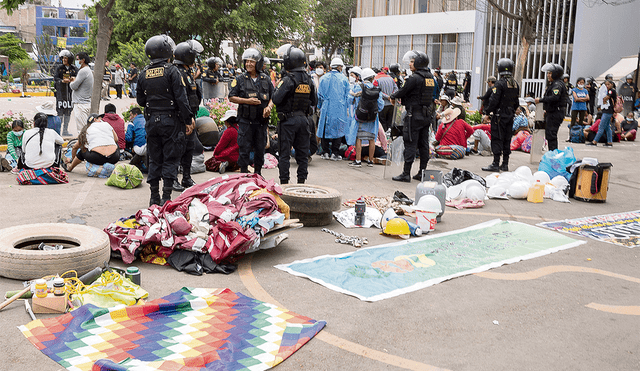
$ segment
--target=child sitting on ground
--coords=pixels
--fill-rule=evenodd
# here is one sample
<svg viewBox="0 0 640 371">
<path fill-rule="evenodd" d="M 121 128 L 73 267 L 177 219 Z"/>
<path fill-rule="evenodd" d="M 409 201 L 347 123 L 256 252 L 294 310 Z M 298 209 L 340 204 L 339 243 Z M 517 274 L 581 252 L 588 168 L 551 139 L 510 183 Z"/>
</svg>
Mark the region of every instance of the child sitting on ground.
<svg viewBox="0 0 640 371">
<path fill-rule="evenodd" d="M 6 159 L 10 165 L 12 169 L 10 169 L 12 173 L 19 173 L 18 164 L 18 160 L 22 152 L 22 140 L 24 132 L 24 123 L 20 120 L 14 120 L 12 124 L 12 130 L 7 135 L 7 148 Z"/>
</svg>

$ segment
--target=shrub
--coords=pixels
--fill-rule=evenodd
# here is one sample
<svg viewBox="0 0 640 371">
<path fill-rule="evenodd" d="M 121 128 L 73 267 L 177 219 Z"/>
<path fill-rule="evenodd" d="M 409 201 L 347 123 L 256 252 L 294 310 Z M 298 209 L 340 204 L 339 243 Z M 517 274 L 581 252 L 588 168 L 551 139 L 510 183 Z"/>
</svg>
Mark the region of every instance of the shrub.
<svg viewBox="0 0 640 371">
<path fill-rule="evenodd" d="M 22 120 L 25 126 L 24 129 L 26 130 L 31 128 L 32 126 L 29 120 L 24 117 L 22 113 L 13 113 L 12 111 L 8 111 L 8 112 L 0 114 L 0 144 L 7 144 L 7 135 L 12 129 L 12 124 L 14 120 L 18 119 Z"/>
<path fill-rule="evenodd" d="M 132 103 L 126 110 L 122 112 L 122 116 L 125 122 L 130 122 L 131 120 L 131 109 L 135 107 L 139 107 L 144 114 L 144 107 L 142 107 L 135 103 Z"/>
<path fill-rule="evenodd" d="M 237 104 L 229 102 L 228 97 L 223 99 L 215 100 L 211 100 L 204 106 L 210 111 L 210 116 L 218 126 L 222 126 L 224 124 L 219 120 L 224 116 L 225 112 L 232 109 L 237 111 L 238 106 Z"/>
</svg>

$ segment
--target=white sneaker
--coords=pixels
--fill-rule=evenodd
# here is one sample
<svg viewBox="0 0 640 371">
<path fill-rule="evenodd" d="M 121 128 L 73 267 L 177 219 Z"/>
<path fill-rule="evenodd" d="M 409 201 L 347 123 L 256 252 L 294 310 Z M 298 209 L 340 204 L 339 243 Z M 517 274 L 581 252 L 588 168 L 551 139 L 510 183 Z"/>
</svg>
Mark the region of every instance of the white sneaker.
<svg viewBox="0 0 640 371">
<path fill-rule="evenodd" d="M 336 155 L 337 154 L 332 154 L 331 156 L 331 160 L 335 161 L 339 161 L 342 160 L 342 156 Z"/>
<path fill-rule="evenodd" d="M 350 162 L 349 165 L 351 167 L 358 167 L 358 168 L 362 167 L 362 165 L 361 161 L 352 161 L 354 162 Z"/>
<path fill-rule="evenodd" d="M 327 160 L 331 159 L 331 156 L 327 153 L 323 153 L 321 156 L 322 159 Z"/>
</svg>

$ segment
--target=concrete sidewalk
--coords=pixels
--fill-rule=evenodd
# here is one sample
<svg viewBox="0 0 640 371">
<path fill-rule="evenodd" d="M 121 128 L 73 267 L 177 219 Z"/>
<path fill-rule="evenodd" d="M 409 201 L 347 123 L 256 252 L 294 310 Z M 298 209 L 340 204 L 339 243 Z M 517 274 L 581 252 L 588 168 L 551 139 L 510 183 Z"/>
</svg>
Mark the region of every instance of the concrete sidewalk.
<svg viewBox="0 0 640 371">
<path fill-rule="evenodd" d="M 217 274 L 195 277 L 164 267 L 136 262 L 142 273 L 142 285 L 154 300 L 184 286 L 228 288 L 259 299 L 279 304 L 293 311 L 315 319 L 327 321 L 327 326 L 319 335 L 278 366 L 276 370 L 434 370 L 439 368 L 454 370 L 640 370 L 640 309 L 640 262 L 638 250 L 587 240 L 586 244 L 546 256 L 493 269 L 490 273 L 505 274 L 530 272 L 544 267 L 550 274 L 519 281 L 505 275 L 470 275 L 407 294 L 373 303 L 364 302 L 276 269 L 274 265 L 329 254 L 338 254 L 353 251 L 353 247 L 335 243 L 334 237 L 315 228 L 305 228 L 290 232 L 290 237 L 276 248 L 258 252 L 241 260 L 239 271 L 228 276 Z M 105 179 L 87 178 L 82 166 L 70 174 L 70 184 L 49 186 L 18 186 L 14 176 L 0 172 L 0 189 L 4 215 L 0 227 L 42 222 L 79 222 L 102 229 L 119 218 L 131 215 L 148 204 L 149 190 L 145 183 L 139 188 L 128 190 L 105 186 Z M 570 205 L 546 200 L 540 205 L 521 200 L 488 200 L 484 208 L 471 210 L 447 209 L 435 233 L 451 231 L 497 218 L 515 220 L 532 225 L 542 221 L 581 217 L 640 209 L 640 175 L 637 171 L 638 145 L 624 142 L 610 149 L 573 144 L 577 158 L 594 157 L 613 164 L 607 202 L 602 205 L 572 200 Z M 309 169 L 309 183 L 337 188 L 346 200 L 364 195 L 388 196 L 398 189 L 413 198 L 417 182 L 399 183 L 383 178 L 384 168 L 379 165 L 354 169 L 343 162 L 325 161 L 315 155 Z M 15 303 L 0 311 L 6 329 L 0 336 L 0 352 L 4 355 L 0 370 L 24 370 L 55 371 L 63 369 L 31 345 L 16 328 L 30 320 L 21 303 Z M 472 156 L 456 161 L 433 160 L 428 167 L 446 172 L 455 166 L 486 176 L 480 169 L 491 161 L 489 157 Z M 392 241 L 375 230 L 347 230 L 334 221 L 328 228 L 347 234 L 368 237 L 371 246 Z M 610 313 L 586 306 L 593 303 L 635 307 L 636 315 Z M 522 165 L 529 165 L 529 154 L 517 152 L 512 155 L 512 171 Z M 0 293 L 21 288 L 21 282 L 0 277 Z M 215 177 L 217 173 L 194 174 L 197 183 Z M 266 179 L 277 179 L 277 169 L 263 170 Z M 133 101 L 111 99 L 121 109 Z M 586 267 L 583 273 L 567 272 L 567 267 Z M 569 135 L 565 125 L 558 138 L 564 139 Z M 111 265 L 124 266 L 121 261 L 111 260 Z"/>
</svg>

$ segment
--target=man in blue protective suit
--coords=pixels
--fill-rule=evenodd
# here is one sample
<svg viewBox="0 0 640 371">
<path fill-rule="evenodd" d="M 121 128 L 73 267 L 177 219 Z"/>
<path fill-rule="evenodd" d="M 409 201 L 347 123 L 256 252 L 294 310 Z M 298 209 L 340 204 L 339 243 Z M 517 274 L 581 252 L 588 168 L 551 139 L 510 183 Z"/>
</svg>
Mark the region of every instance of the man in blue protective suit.
<svg viewBox="0 0 640 371">
<path fill-rule="evenodd" d="M 345 134 L 349 120 L 347 109 L 347 99 L 350 89 L 349 82 L 346 76 L 341 73 L 345 65 L 340 58 L 335 58 L 330 63 L 331 71 L 320 79 L 318 91 L 318 109 L 320 109 L 320 118 L 318 124 L 317 136 L 321 139 L 321 143 L 323 151 L 322 159 L 338 161 L 342 159 L 339 153 L 339 148 L 341 143 L 341 139 Z"/>
</svg>

